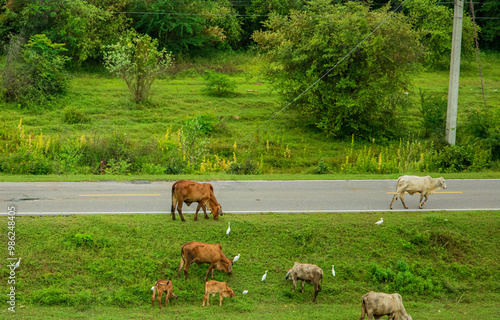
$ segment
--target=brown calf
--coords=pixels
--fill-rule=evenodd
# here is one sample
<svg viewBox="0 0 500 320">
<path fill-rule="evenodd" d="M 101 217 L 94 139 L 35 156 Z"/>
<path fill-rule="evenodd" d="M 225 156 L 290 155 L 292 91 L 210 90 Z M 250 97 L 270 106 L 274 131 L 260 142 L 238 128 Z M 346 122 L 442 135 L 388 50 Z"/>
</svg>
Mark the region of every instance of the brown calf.
<svg viewBox="0 0 500 320">
<path fill-rule="evenodd" d="M 197 209 L 196 209 L 194 221 L 197 221 L 198 210 L 203 209 L 205 218 L 209 218 L 206 211 L 207 204 L 215 220 L 218 216 L 223 214 L 221 205 L 217 201 L 215 197 L 212 184 L 206 183 L 200 183 L 193 181 L 185 180 L 181 180 L 174 183 L 172 187 L 172 202 L 171 209 L 172 219 L 175 220 L 175 209 L 177 209 L 182 221 L 186 221 L 185 220 L 182 214 L 182 207 L 184 202 L 189 206 L 194 202 L 198 203 Z"/>
<path fill-rule="evenodd" d="M 227 258 L 222 251 L 220 244 L 210 244 L 199 242 L 189 242 L 184 245 L 181 250 L 181 260 L 178 269 L 178 280 L 180 277 L 180 273 L 183 267 L 186 281 L 188 278 L 188 271 L 190 266 L 193 262 L 199 265 L 203 263 L 209 263 L 210 265 L 208 269 L 204 280 L 207 280 L 209 272 L 212 271 L 212 279 L 214 279 L 213 271 L 214 267 L 231 275 L 232 271 L 233 261 Z"/>
<path fill-rule="evenodd" d="M 174 297 L 175 299 L 179 298 L 174 294 L 173 293 L 173 286 L 171 281 L 167 280 L 158 280 L 154 285 L 152 289 L 153 293 L 152 298 L 152 302 L 151 309 L 153 306 L 155 298 L 155 294 L 158 293 L 158 300 L 160 309 L 162 308 L 161 303 L 161 298 L 163 293 L 165 292 L 166 296 L 165 301 L 165 305 L 166 307 L 169 302 L 170 298 Z"/>
<path fill-rule="evenodd" d="M 234 291 L 230 288 L 227 286 L 227 282 L 210 281 L 206 281 L 208 282 L 205 282 L 205 292 L 202 306 L 205 307 L 205 301 L 208 307 L 209 305 L 209 295 L 215 296 L 216 293 L 219 293 L 220 299 L 220 306 L 222 305 L 223 297 L 235 297 Z"/>
</svg>

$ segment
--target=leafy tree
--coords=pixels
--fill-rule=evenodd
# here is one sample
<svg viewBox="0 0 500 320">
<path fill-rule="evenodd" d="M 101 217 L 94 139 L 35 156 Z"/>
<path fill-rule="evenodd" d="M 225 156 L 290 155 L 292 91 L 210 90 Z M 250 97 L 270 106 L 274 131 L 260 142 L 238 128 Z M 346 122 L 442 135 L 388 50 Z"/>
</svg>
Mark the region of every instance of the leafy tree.
<svg viewBox="0 0 500 320">
<path fill-rule="evenodd" d="M 434 67 L 449 67 L 452 41 L 453 19 L 454 14 L 453 9 L 438 4 L 438 0 L 412 0 L 404 4 L 406 14 L 410 17 L 415 29 L 419 34 L 421 42 L 426 50 L 425 62 L 427 66 Z M 474 31 L 472 19 L 464 12 L 462 32 L 462 56 L 467 59 L 475 57 Z"/>
<path fill-rule="evenodd" d="M 4 94 L 4 98 L 9 101 L 16 101 L 25 106 L 37 106 L 53 96 L 65 92 L 69 83 L 69 76 L 65 69 L 65 63 L 70 59 L 63 55 L 66 50 L 63 44 L 54 43 L 43 34 L 32 36 L 27 44 L 22 45 L 22 41 L 16 38 L 12 42 L 8 53 L 7 63 L 2 75 Z"/>
<path fill-rule="evenodd" d="M 36 1 L 10 0 L 5 7 L 5 11 L 0 15 L 0 20 L 8 26 L 5 30 L 0 29 L 0 36 L 6 38 L 10 33 L 19 35 L 27 39 L 36 34 L 45 34 L 52 42 L 65 43 L 66 53 L 75 62 L 80 63 L 91 57 L 95 58 L 99 56 L 102 44 L 109 44 L 116 41 L 117 35 L 127 27 L 127 17 L 123 15 L 113 15 L 109 10 L 118 10 L 124 6 L 126 0 L 105 0 L 101 1 L 67 0 L 40 0 Z"/>
<path fill-rule="evenodd" d="M 151 86 L 156 78 L 164 74 L 170 66 L 172 62 L 171 55 L 164 50 L 158 51 L 158 41 L 146 35 L 141 35 L 129 30 L 124 36 L 120 38 L 119 42 L 113 45 L 105 46 L 104 59 L 106 69 L 112 73 L 121 77 L 126 83 L 135 101 L 139 102 L 147 99 Z"/>
<path fill-rule="evenodd" d="M 134 0 L 127 11 L 146 12 L 151 14 L 136 14 L 132 16 L 135 30 L 141 33 L 147 34 L 159 40 L 160 48 L 166 48 L 170 51 L 176 52 L 187 51 L 194 49 L 215 46 L 222 44 L 234 44 L 240 39 L 241 28 L 231 4 L 228 0 L 206 1 L 164 0 L 158 0 L 153 2 L 142 0 Z"/>
<path fill-rule="evenodd" d="M 317 127 L 327 134 L 341 136 L 357 135 L 367 137 L 383 135 L 397 135 L 399 129 L 396 124 L 397 105 L 390 102 L 392 96 L 402 93 L 409 85 L 409 72 L 414 64 L 420 60 L 422 49 L 418 41 L 418 36 L 412 29 L 406 18 L 401 14 L 395 14 L 385 23 L 381 24 L 388 16 L 387 8 L 371 11 L 368 6 L 359 3 L 349 2 L 344 5 L 332 5 L 327 1 L 316 1 L 309 4 L 304 11 L 293 11 L 288 18 L 275 16 L 266 21 L 265 26 L 269 30 L 254 33 L 253 39 L 267 52 L 268 64 L 267 73 L 287 102 L 292 101 L 319 79 L 320 81 L 292 104 L 306 116 L 310 116 Z M 362 42 L 373 30 L 374 32 L 366 41 Z M 357 50 L 351 51 L 358 45 Z M 339 63 L 344 57 L 348 58 Z"/>
<path fill-rule="evenodd" d="M 477 22 L 481 27 L 482 32 L 481 36 L 481 40 L 480 44 L 483 43 L 485 47 L 496 50 L 500 50 L 500 19 L 493 19 L 500 17 L 500 6 L 497 0 L 485 0 L 480 3 L 474 3 L 476 17 L 483 17 L 487 19 L 478 19 Z"/>
</svg>

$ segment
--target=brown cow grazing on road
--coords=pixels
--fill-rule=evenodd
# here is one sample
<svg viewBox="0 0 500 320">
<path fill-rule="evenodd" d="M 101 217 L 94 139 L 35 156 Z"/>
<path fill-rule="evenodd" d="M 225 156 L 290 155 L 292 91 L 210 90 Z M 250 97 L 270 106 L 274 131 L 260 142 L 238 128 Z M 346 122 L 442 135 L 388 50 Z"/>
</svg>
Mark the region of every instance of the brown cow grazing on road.
<svg viewBox="0 0 500 320">
<path fill-rule="evenodd" d="M 416 176 L 410 176 L 407 175 L 399 177 L 397 184 L 397 189 L 390 204 L 390 209 L 392 209 L 394 201 L 399 197 L 405 209 L 408 209 L 404 201 L 404 195 L 407 191 L 411 196 L 415 193 L 420 193 L 419 208 L 421 209 L 428 199 L 428 195 L 431 195 L 438 190 L 447 188 L 445 180 L 443 177 L 437 178 L 432 178 L 429 176 L 422 177 Z M 425 196 L 425 199 L 422 203 L 422 201 Z"/>
<path fill-rule="evenodd" d="M 388 320 L 412 320 L 412 317 L 408 314 L 407 314 L 402 302 L 402 299 L 400 295 L 396 293 L 392 294 L 381 293 L 370 291 L 370 292 L 362 296 L 362 308 L 360 320 L 364 320 L 367 313 L 368 317 L 368 320 L 372 320 L 373 318 L 378 319 L 383 316 L 388 315 Z"/>
<path fill-rule="evenodd" d="M 222 251 L 221 244 L 210 244 L 199 242 L 190 242 L 183 245 L 181 252 L 181 259 L 178 270 L 178 280 L 180 276 L 181 269 L 184 267 L 185 280 L 188 280 L 188 272 L 190 265 L 194 262 L 199 265 L 203 263 L 209 263 L 210 265 L 208 269 L 204 280 L 207 281 L 208 275 L 211 270 L 212 274 L 212 279 L 214 279 L 213 269 L 216 268 L 229 274 L 230 276 L 232 273 L 233 261 L 227 258 Z"/>
<path fill-rule="evenodd" d="M 301 280 L 302 289 L 302 293 L 304 293 L 304 281 L 308 283 L 313 283 L 314 287 L 314 291 L 313 302 L 314 302 L 316 298 L 319 291 L 321 291 L 321 287 L 320 282 L 322 282 L 323 274 L 323 270 L 316 265 L 308 264 L 304 264 L 297 262 L 295 262 L 293 267 L 287 271 L 286 280 L 290 278 L 293 282 L 293 293 L 295 290 L 297 280 Z"/>
<path fill-rule="evenodd" d="M 209 218 L 206 212 L 207 205 L 215 219 L 218 219 L 218 216 L 223 214 L 221 205 L 217 201 L 214 194 L 213 186 L 208 183 L 200 183 L 193 181 L 185 180 L 181 180 L 174 183 L 172 187 L 172 202 L 171 209 L 172 219 L 175 220 L 175 209 L 177 209 L 180 217 L 183 222 L 185 220 L 182 214 L 182 207 L 184 202 L 189 206 L 194 202 L 198 203 L 197 209 L 196 209 L 194 221 L 197 221 L 197 217 L 199 209 L 203 209 L 206 220 Z"/>
<path fill-rule="evenodd" d="M 227 282 L 210 281 L 206 281 L 208 282 L 205 282 L 205 292 L 202 306 L 205 307 L 205 301 L 208 307 L 209 305 L 209 297 L 211 293 L 213 297 L 217 293 L 219 293 L 220 299 L 220 306 L 222 305 L 223 297 L 235 297 L 234 291 L 230 288 L 227 286 Z"/>
<path fill-rule="evenodd" d="M 173 293 L 173 286 L 171 281 L 167 280 L 158 280 L 154 285 L 152 288 L 153 293 L 152 298 L 152 302 L 151 309 L 153 306 L 155 298 L 155 294 L 158 293 L 158 300 L 160 309 L 162 308 L 161 303 L 161 298 L 163 293 L 166 293 L 165 304 L 166 307 L 169 302 L 170 298 L 174 297 L 175 299 L 179 298 L 174 294 Z"/>
</svg>

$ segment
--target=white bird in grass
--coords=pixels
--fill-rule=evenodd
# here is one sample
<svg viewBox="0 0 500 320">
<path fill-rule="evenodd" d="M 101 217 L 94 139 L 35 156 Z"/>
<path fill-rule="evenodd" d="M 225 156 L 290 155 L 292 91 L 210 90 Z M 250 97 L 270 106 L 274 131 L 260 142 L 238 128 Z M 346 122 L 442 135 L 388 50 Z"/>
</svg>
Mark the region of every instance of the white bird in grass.
<svg viewBox="0 0 500 320">
<path fill-rule="evenodd" d="M 230 235 L 229 234 L 231 230 L 230 226 L 230 222 L 228 222 L 228 228 L 226 232 L 226 235 Z"/>
<path fill-rule="evenodd" d="M 243 295 L 244 293 L 244 295 L 248 293 L 248 290 L 244 290 L 242 293 Z"/>
<path fill-rule="evenodd" d="M 20 266 L 20 263 L 21 259 L 20 257 L 18 261 L 14 266 L 14 270 Z"/>
<path fill-rule="evenodd" d="M 152 292 L 154 289 L 154 285 L 151 289 Z"/>
<path fill-rule="evenodd" d="M 379 225 L 383 223 L 383 218 L 382 217 L 381 219 L 374 224 Z"/>
<path fill-rule="evenodd" d="M 332 274 L 334 278 L 335 276 L 335 274 L 334 265 L 332 265 Z"/>
<path fill-rule="evenodd" d="M 240 254 L 238 254 L 238 255 L 234 257 L 233 262 L 233 263 L 239 260 L 240 256 Z"/>
<path fill-rule="evenodd" d="M 267 272 L 268 272 L 266 269 L 264 276 L 263 274 L 261 282 L 262 280 L 263 282 L 266 278 L 267 276 Z"/>
</svg>

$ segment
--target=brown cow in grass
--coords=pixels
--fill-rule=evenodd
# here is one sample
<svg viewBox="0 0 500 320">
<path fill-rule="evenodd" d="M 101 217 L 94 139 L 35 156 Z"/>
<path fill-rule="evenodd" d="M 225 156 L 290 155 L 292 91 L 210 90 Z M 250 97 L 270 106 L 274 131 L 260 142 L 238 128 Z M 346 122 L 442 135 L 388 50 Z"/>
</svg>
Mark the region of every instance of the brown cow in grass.
<svg viewBox="0 0 500 320">
<path fill-rule="evenodd" d="M 226 282 L 211 281 L 207 281 L 206 283 L 205 281 L 205 292 L 202 306 L 205 307 L 205 301 L 208 307 L 209 305 L 209 297 L 211 293 L 213 297 L 217 293 L 219 293 L 220 299 L 220 306 L 222 305 L 223 297 L 235 297 L 234 291 L 230 288 L 228 287 Z"/>
<path fill-rule="evenodd" d="M 207 205 L 215 219 L 218 219 L 218 216 L 223 214 L 221 205 L 217 201 L 215 197 L 212 184 L 206 183 L 202 183 L 186 180 L 181 180 L 174 183 L 172 187 L 172 203 L 171 207 L 172 219 L 175 220 L 175 209 L 177 209 L 180 217 L 183 222 L 185 220 L 182 214 L 182 207 L 184 202 L 189 206 L 194 202 L 198 203 L 197 209 L 196 209 L 194 221 L 197 221 L 198 212 L 202 207 L 206 219 L 209 218 L 206 212 Z"/>
<path fill-rule="evenodd" d="M 320 282 L 322 282 L 323 274 L 323 270 L 319 267 L 315 265 L 310 264 L 306 264 L 295 262 L 292 268 L 288 270 L 285 280 L 291 279 L 293 282 L 293 293 L 295 290 L 297 280 L 301 280 L 302 292 L 304 294 L 304 281 L 308 283 L 313 283 L 314 287 L 314 291 L 313 302 L 314 302 L 317 296 L 319 291 L 321 291 L 321 287 Z"/>
<path fill-rule="evenodd" d="M 388 315 L 388 320 L 412 320 L 412 318 L 406 311 L 403 305 L 401 295 L 397 294 L 398 293 L 390 294 L 382 293 L 370 291 L 370 292 L 362 296 L 362 308 L 360 320 L 365 319 L 365 315 L 367 315 L 369 320 L 373 319 L 374 316 L 376 320 L 379 319 L 383 316 Z"/>
<path fill-rule="evenodd" d="M 210 265 L 208 269 L 204 280 L 207 281 L 208 275 L 211 270 L 213 280 L 214 276 L 213 272 L 214 268 L 226 272 L 230 275 L 232 274 L 233 261 L 227 258 L 222 251 L 221 244 L 210 244 L 199 242 L 189 242 L 184 245 L 181 250 L 181 260 L 178 269 L 178 280 L 180 277 L 180 273 L 183 267 L 186 281 L 188 278 L 188 271 L 190 266 L 193 262 L 199 265 L 203 263 L 209 263 Z"/>
<path fill-rule="evenodd" d="M 158 293 L 158 299 L 160 310 L 161 308 L 161 298 L 163 293 L 166 293 L 165 304 L 166 307 L 169 302 L 170 298 L 174 297 L 175 299 L 179 298 L 174 294 L 173 293 L 173 286 L 171 281 L 167 280 L 158 280 L 154 285 L 152 288 L 153 293 L 152 298 L 152 302 L 151 309 L 153 306 L 155 298 L 155 294 Z"/>
</svg>

